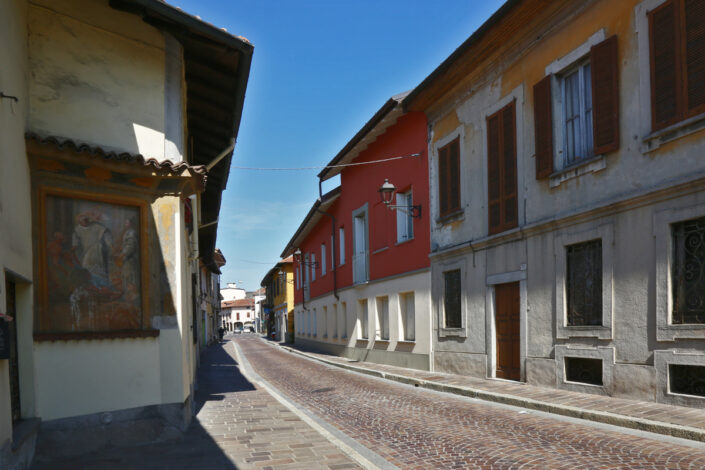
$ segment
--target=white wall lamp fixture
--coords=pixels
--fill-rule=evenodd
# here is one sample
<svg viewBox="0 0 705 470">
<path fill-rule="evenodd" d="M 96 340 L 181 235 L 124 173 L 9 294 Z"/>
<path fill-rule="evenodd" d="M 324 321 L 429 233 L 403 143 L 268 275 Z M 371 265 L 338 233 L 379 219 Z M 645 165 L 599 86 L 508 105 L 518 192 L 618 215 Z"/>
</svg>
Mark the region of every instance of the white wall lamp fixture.
<svg viewBox="0 0 705 470">
<path fill-rule="evenodd" d="M 415 205 L 398 205 L 392 204 L 396 190 L 396 187 L 385 178 L 384 182 L 378 190 L 382 202 L 391 210 L 399 210 L 410 215 L 415 218 L 421 218 L 422 208 L 421 204 Z"/>
</svg>

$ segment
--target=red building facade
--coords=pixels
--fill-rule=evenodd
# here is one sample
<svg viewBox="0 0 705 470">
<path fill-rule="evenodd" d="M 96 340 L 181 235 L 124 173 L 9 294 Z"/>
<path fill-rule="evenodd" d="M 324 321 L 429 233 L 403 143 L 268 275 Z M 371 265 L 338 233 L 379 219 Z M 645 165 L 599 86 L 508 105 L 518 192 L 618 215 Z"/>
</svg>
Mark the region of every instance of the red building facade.
<svg viewBox="0 0 705 470">
<path fill-rule="evenodd" d="M 427 369 L 428 350 L 426 334 L 430 329 L 427 295 L 430 287 L 428 184 L 427 123 L 423 112 L 403 113 L 400 103 L 405 94 L 390 99 L 341 151 L 318 176 L 323 182 L 340 174 L 341 186 L 319 198 L 285 249 L 283 256 L 294 254 L 295 296 L 298 342 L 313 341 L 337 353 L 354 356 L 357 350 L 375 349 L 381 362 L 402 364 Z M 383 203 L 378 190 L 386 180 L 397 188 L 389 206 Z M 414 357 L 393 357 L 403 343 L 404 354 Z"/>
</svg>

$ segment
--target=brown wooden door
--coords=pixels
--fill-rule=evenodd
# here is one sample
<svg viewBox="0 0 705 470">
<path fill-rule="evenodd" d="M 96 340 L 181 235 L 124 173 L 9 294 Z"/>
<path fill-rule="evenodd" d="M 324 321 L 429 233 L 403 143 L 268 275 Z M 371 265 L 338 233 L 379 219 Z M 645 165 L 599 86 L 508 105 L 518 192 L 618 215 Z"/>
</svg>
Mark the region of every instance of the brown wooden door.
<svg viewBox="0 0 705 470">
<path fill-rule="evenodd" d="M 495 285 L 496 321 L 496 377 L 511 380 L 520 380 L 520 297 L 519 282 L 514 283 Z"/>
</svg>

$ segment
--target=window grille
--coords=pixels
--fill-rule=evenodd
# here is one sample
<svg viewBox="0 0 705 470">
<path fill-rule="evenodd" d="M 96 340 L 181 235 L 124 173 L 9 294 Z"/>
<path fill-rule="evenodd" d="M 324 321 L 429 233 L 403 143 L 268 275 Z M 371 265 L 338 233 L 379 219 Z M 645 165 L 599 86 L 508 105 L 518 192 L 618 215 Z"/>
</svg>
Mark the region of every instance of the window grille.
<svg viewBox="0 0 705 470">
<path fill-rule="evenodd" d="M 452 270 L 444 273 L 445 286 L 444 295 L 445 321 L 445 328 L 461 328 L 461 283 L 460 270 Z"/>
<path fill-rule="evenodd" d="M 567 326 L 602 326 L 602 240 L 594 240 L 583 243 L 567 246 L 567 255 L 566 295 L 567 299 Z"/>
<path fill-rule="evenodd" d="M 672 228 L 673 241 L 672 292 L 673 303 L 672 318 L 672 324 L 705 324 L 705 217 L 674 224 Z"/>
</svg>

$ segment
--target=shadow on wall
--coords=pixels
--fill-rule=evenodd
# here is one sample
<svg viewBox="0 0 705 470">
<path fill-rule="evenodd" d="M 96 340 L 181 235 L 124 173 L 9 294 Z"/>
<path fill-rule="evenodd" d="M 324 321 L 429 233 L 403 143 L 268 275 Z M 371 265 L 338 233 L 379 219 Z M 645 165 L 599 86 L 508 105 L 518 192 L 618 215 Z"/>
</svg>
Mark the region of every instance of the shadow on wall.
<svg viewBox="0 0 705 470">
<path fill-rule="evenodd" d="M 226 470 L 233 470 L 237 469 L 222 449 L 196 418 L 184 434 L 176 439 L 144 445 L 120 446 L 120 441 L 113 442 L 110 447 L 102 450 L 69 457 L 54 458 L 45 456 L 37 458 L 30 469 L 34 470 L 79 469 L 130 469 L 153 468 L 183 469 L 216 468 Z M 196 410 L 200 411 L 207 402 L 224 400 L 226 393 L 254 391 L 255 387 L 240 373 L 236 363 L 224 349 L 227 342 L 211 346 L 204 351 L 198 378 L 199 388 L 196 394 Z M 198 418 L 207 422 L 220 413 L 216 410 L 209 410 L 212 416 L 202 415 Z"/>
</svg>

